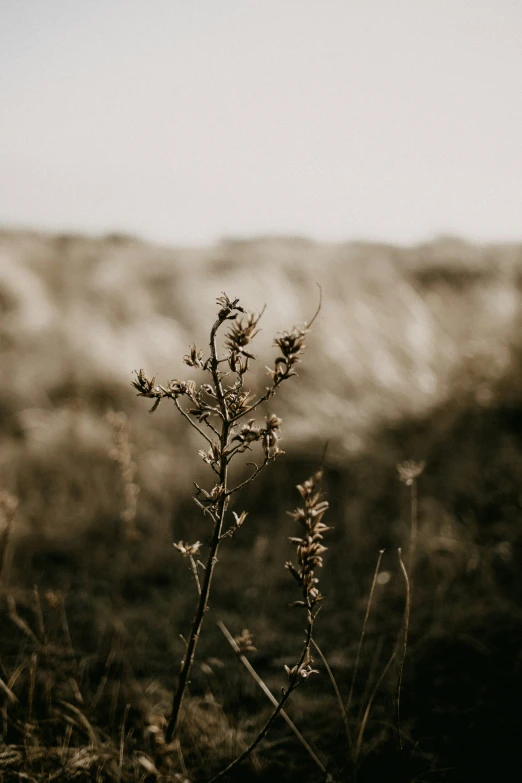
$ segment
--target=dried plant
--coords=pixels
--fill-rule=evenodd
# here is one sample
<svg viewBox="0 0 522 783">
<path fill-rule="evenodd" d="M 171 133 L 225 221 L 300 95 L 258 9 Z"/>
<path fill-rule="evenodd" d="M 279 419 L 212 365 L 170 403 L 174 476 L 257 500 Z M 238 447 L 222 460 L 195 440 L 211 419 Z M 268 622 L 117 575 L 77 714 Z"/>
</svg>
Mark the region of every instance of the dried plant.
<svg viewBox="0 0 522 783">
<path fill-rule="evenodd" d="M 140 537 L 136 527 L 137 501 L 140 488 L 135 482 L 137 466 L 133 459 L 133 450 L 130 438 L 131 430 L 131 425 L 126 416 L 123 412 L 116 413 L 110 410 L 105 416 L 112 429 L 112 446 L 109 452 L 109 457 L 116 463 L 123 493 L 124 507 L 120 515 L 121 520 L 124 524 L 125 536 L 130 541 L 135 540 Z"/>
<path fill-rule="evenodd" d="M 410 488 L 410 541 L 408 563 L 410 571 L 412 570 L 416 551 L 418 534 L 418 510 L 417 479 L 423 473 L 426 465 L 425 461 L 407 460 L 396 465 L 400 482 Z"/>
<path fill-rule="evenodd" d="M 261 404 L 271 399 L 282 382 L 296 375 L 296 368 L 303 354 L 305 336 L 320 310 L 321 302 L 310 323 L 277 336 L 273 342 L 278 352 L 272 367 L 268 369 L 270 381 L 264 393 L 257 397 L 245 387 L 245 378 L 255 357 L 250 344 L 258 332 L 258 325 L 264 310 L 257 314 L 246 312 L 237 299 L 231 299 L 225 293 L 217 299 L 219 311 L 210 332 L 210 353 L 208 357 L 194 343 L 184 357 L 185 364 L 208 376 L 199 386 L 194 380 L 183 381 L 175 379 L 162 386 L 139 369 L 133 384 L 139 395 L 154 401 L 149 412 L 154 412 L 163 400 L 170 400 L 207 444 L 198 454 L 216 476 L 208 489 L 195 484 L 194 500 L 213 528 L 200 583 L 195 557 L 201 544 L 178 543 L 176 547 L 182 556 L 190 558 L 198 589 L 199 596 L 173 699 L 172 710 L 165 737 L 166 743 L 170 743 L 175 733 L 201 630 L 208 603 L 219 547 L 223 539 L 232 537 L 245 523 L 246 512 L 234 513 L 227 530 L 225 525 L 231 497 L 255 479 L 267 465 L 281 455 L 281 419 L 270 411 L 260 423 L 252 415 Z M 300 558 L 301 575 L 305 603 L 310 619 L 320 595 L 310 574 L 311 568 L 320 564 L 321 547 L 316 540 L 303 539 Z M 250 476 L 233 487 L 229 482 L 229 467 L 231 462 L 240 455 L 253 451 L 256 446 L 261 450 L 261 460 L 246 463 L 252 468 Z M 291 687 L 313 672 L 306 653 L 299 665 L 297 674 L 290 672 Z M 217 343 L 218 333 L 227 326 L 224 336 L 224 349 L 219 353 Z"/>
<path fill-rule="evenodd" d="M 294 602 L 293 606 L 304 610 L 306 617 L 305 639 L 299 658 L 293 666 L 284 666 L 288 678 L 286 688 L 282 688 L 282 694 L 269 718 L 252 743 L 232 762 L 210 781 L 211 783 L 228 774 L 251 754 L 268 733 L 283 709 L 293 691 L 313 675 L 320 673 L 313 666 L 312 650 L 314 622 L 323 597 L 319 589 L 319 579 L 315 571 L 323 565 L 322 556 L 327 549 L 322 542 L 324 533 L 331 529 L 322 522 L 324 515 L 328 509 L 328 504 L 319 489 L 323 472 L 319 472 L 297 487 L 304 504 L 288 514 L 301 525 L 302 531 L 300 536 L 291 537 L 290 541 L 296 545 L 296 553 L 297 565 L 288 560 L 285 565 L 297 582 L 301 591 L 301 599 Z M 326 775 L 326 769 L 314 753 L 314 759 Z M 241 654 L 240 646 L 236 638 L 235 642 Z"/>
</svg>

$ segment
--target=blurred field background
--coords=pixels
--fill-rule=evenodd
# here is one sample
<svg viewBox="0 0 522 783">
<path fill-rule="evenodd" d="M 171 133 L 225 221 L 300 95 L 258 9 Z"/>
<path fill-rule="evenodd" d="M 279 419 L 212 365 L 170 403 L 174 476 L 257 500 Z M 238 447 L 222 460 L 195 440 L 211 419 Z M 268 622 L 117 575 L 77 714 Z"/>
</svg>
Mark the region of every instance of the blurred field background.
<svg viewBox="0 0 522 783">
<path fill-rule="evenodd" d="M 6 780 L 16 780 L 21 763 L 34 779 L 146 779 L 136 753 L 152 755 L 151 728 L 166 713 L 193 610 L 194 588 L 186 564 L 171 546 L 175 540 L 206 540 L 210 530 L 191 498 L 192 481 L 206 481 L 196 436 L 165 402 L 153 416 L 131 388 L 132 371 L 141 368 L 161 381 L 194 377 L 181 360 L 191 342 L 205 349 L 217 297 L 223 290 L 254 311 L 267 304 L 258 341 L 258 387 L 262 389 L 275 333 L 312 318 L 321 285 L 324 305 L 309 338 L 298 378 L 285 385 L 268 409 L 282 416 L 285 455 L 236 501 L 249 513 L 244 529 L 222 551 L 188 700 L 178 779 L 202 780 L 240 749 L 271 708 L 263 694 L 241 668 L 215 624 L 222 618 L 234 635 L 249 627 L 258 650 L 250 659 L 275 693 L 284 683 L 283 663 L 290 662 L 301 641 L 300 619 L 288 606 L 296 592 L 283 563 L 291 554 L 288 536 L 296 533 L 286 513 L 298 503 L 294 487 L 318 467 L 327 441 L 326 478 L 332 526 L 322 583 L 326 600 L 317 622 L 317 639 L 346 697 L 348 693 L 370 584 L 379 549 L 385 549 L 355 691 L 355 716 L 377 682 L 401 630 L 405 591 L 396 552 L 409 540 L 409 494 L 398 479 L 396 464 L 408 458 L 427 462 L 419 481 L 419 540 L 412 579 L 412 612 L 402 698 L 403 749 L 399 748 L 395 710 L 396 670 L 390 670 L 376 693 L 357 772 L 349 762 L 341 715 L 326 671 L 297 692 L 287 711 L 338 779 L 413 781 L 507 780 L 519 756 L 520 717 L 512 714 L 522 695 L 520 648 L 522 581 L 522 428 L 521 403 L 522 245 L 474 245 L 449 236 L 408 248 L 372 243 L 325 244 L 295 237 L 224 241 L 210 248 L 173 249 L 118 235 L 95 238 L 9 231 L 0 232 L 0 434 L 0 488 L 18 498 L 2 574 L 0 651 L 4 742 L 26 751 L 0 759 Z M 321 780 L 320 774 L 284 724 L 277 727 L 235 779 Z M 114 456 L 114 426 L 106 413 L 118 412 L 130 426 L 137 495 L 136 537 L 125 537 L 125 492 Z M 45 746 L 63 749 L 57 760 L 29 750 Z"/>
</svg>

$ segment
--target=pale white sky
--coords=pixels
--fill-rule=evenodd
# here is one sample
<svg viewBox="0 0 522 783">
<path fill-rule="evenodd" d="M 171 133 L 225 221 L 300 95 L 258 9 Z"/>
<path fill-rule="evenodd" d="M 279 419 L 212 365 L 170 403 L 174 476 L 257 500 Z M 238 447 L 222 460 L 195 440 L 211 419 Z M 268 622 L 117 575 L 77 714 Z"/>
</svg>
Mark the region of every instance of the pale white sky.
<svg viewBox="0 0 522 783">
<path fill-rule="evenodd" d="M 518 0 L 0 0 L 0 223 L 58 230 L 125 231 L 168 243 L 202 244 L 227 236 L 278 233 L 332 240 L 367 238 L 413 243 L 446 232 L 480 240 L 522 239 L 522 3 Z"/>
</svg>

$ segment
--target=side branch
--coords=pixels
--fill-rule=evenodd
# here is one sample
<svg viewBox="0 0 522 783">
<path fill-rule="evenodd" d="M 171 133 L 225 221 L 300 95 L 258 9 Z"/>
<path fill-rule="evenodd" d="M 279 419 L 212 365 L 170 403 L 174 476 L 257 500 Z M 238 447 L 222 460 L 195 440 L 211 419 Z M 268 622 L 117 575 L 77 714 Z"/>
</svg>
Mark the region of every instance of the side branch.
<svg viewBox="0 0 522 783">
<path fill-rule="evenodd" d="M 291 670 L 288 687 L 284 690 L 280 699 L 267 721 L 252 743 L 233 761 L 224 769 L 211 779 L 209 783 L 213 783 L 224 776 L 228 774 L 251 754 L 268 733 L 283 709 L 291 694 L 309 675 L 302 673 L 306 671 L 304 667 L 305 661 L 309 656 L 312 636 L 314 615 L 309 611 L 305 643 L 299 659 L 295 667 Z"/>
<path fill-rule="evenodd" d="M 201 436 L 212 446 L 213 441 L 193 420 L 189 415 L 181 406 L 178 402 L 177 398 L 173 395 L 169 395 L 174 402 L 179 412 L 184 416 L 194 429 L 196 429 Z"/>
<path fill-rule="evenodd" d="M 244 481 L 240 484 L 225 493 L 227 497 L 233 494 L 240 490 L 254 480 L 259 474 L 268 464 L 274 458 L 266 457 L 263 463 L 259 466 L 255 463 L 251 462 L 247 463 L 247 465 L 256 467 L 251 476 Z"/>
</svg>

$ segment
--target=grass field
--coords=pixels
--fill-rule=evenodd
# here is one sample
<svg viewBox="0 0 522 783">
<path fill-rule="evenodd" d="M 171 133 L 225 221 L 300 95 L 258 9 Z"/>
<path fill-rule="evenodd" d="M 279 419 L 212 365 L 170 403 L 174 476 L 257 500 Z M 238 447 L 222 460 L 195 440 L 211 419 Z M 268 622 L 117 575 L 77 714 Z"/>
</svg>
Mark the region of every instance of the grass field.
<svg viewBox="0 0 522 783">
<path fill-rule="evenodd" d="M 0 232 L 0 492 L 0 780 L 208 781 L 249 743 L 272 709 L 268 699 L 234 654 L 216 623 L 221 620 L 234 636 L 249 628 L 256 648 L 247 658 L 276 697 L 286 682 L 284 665 L 294 662 L 303 638 L 303 619 L 290 605 L 296 588 L 283 564 L 291 557 L 295 525 L 286 513 L 299 503 L 295 486 L 317 470 L 327 443 L 324 483 L 329 502 L 327 551 L 320 581 L 325 598 L 314 633 L 346 705 L 351 745 L 331 679 L 318 653 L 313 658 L 317 674 L 293 693 L 286 710 L 334 781 L 501 781 L 514 779 L 519 766 L 522 612 L 522 245 L 476 246 L 449 237 L 407 249 L 377 244 L 324 245 L 297 238 L 224 241 L 213 248 L 174 250 L 119 236 L 96 238 Z M 263 391 L 275 333 L 310 320 L 317 305 L 317 282 L 324 300 L 298 373 L 267 406 L 283 418 L 285 455 L 244 490 L 233 509 L 249 511 L 245 525 L 222 549 L 175 749 L 161 759 L 159 740 L 167 716 L 197 597 L 189 565 L 172 547 L 172 542 L 201 540 L 206 548 L 210 527 L 192 500 L 193 482 L 205 483 L 206 467 L 198 456 L 198 436 L 165 400 L 153 416 L 131 387 L 132 371 L 142 368 L 162 381 L 193 376 L 181 359 L 193 342 L 204 348 L 222 290 L 254 311 L 267 304 L 257 345 L 255 384 Z M 321 781 L 326 775 L 281 718 L 231 780 Z M 396 466 L 408 459 L 427 463 L 414 485 L 418 501 L 416 555 L 410 568 L 412 487 L 400 482 Z M 411 596 L 407 650 L 402 673 L 399 732 L 397 697 L 403 649 L 406 584 L 396 549 L 403 549 Z M 353 677 L 370 588 L 380 550 L 384 550 L 353 685 Z"/>
</svg>

